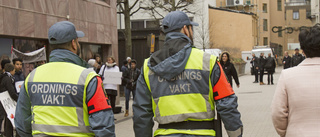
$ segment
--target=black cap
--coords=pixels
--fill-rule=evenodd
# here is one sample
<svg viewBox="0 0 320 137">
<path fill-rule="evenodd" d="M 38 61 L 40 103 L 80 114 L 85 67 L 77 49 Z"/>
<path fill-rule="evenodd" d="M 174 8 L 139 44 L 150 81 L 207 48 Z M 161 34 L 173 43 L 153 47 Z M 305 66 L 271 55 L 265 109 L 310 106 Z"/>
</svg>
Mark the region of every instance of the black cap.
<svg viewBox="0 0 320 137">
<path fill-rule="evenodd" d="M 299 48 L 294 49 L 297 50 L 299 50 Z"/>
</svg>

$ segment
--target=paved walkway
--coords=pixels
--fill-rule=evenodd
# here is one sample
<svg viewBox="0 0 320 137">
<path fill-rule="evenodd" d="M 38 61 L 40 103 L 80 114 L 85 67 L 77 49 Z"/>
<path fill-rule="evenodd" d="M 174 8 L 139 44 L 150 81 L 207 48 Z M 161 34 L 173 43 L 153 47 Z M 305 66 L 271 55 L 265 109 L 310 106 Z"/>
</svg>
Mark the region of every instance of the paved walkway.
<svg viewBox="0 0 320 137">
<path fill-rule="evenodd" d="M 278 67 L 274 76 L 274 85 L 259 85 L 259 83 L 252 83 L 254 80 L 254 76 L 250 75 L 244 75 L 239 78 L 240 82 L 240 88 L 234 88 L 235 92 L 238 97 L 239 108 L 238 108 L 241 113 L 242 117 L 241 118 L 244 125 L 244 137 L 276 137 L 278 136 L 276 132 L 273 127 L 271 119 L 270 107 L 273 96 L 276 86 L 282 67 Z M 130 107 L 130 117 L 124 117 L 124 113 L 115 114 L 116 122 L 116 133 L 117 137 L 134 137 L 132 126 L 133 122 L 132 121 L 132 111 Z M 124 98 L 122 96 L 120 103 L 124 111 L 125 103 Z M 223 137 L 228 137 L 225 131 L 223 128 Z M 267 83 L 267 77 L 265 74 L 264 78 L 264 82 Z M 130 106 L 132 105 L 132 100 L 130 100 Z M 156 129 L 157 125 L 153 128 Z"/>
</svg>

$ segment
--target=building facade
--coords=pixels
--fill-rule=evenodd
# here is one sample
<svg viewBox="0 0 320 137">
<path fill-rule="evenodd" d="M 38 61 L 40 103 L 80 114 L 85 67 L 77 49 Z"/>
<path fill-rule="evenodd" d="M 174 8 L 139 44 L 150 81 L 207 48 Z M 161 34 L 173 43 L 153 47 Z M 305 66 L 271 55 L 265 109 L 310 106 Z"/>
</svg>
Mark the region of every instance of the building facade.
<svg viewBox="0 0 320 137">
<path fill-rule="evenodd" d="M 217 48 L 223 51 L 227 51 L 231 54 L 233 58 L 241 58 L 241 51 L 251 51 L 256 42 L 257 36 L 257 18 L 255 14 L 246 12 L 241 12 L 234 10 L 232 10 L 221 8 L 210 7 L 209 12 L 210 34 L 210 40 L 213 44 L 213 48 Z"/>
<path fill-rule="evenodd" d="M 250 12 L 256 14 L 257 16 L 257 38 L 252 46 L 265 46 L 273 48 L 277 56 L 282 56 L 283 52 L 283 47 L 288 44 L 286 44 L 286 40 L 284 36 L 281 32 L 277 33 L 272 32 L 272 28 L 276 26 L 284 28 L 285 24 L 284 16 L 285 14 L 284 5 L 285 1 L 283 0 L 217 0 L 216 3 L 217 7 L 223 8 L 226 9 L 230 9 L 240 11 Z"/>
<path fill-rule="evenodd" d="M 292 33 L 289 34 L 289 33 L 286 34 L 287 40 L 287 46 L 285 46 L 284 50 L 287 51 L 289 51 L 289 54 L 294 54 L 294 50 L 295 48 L 299 48 L 300 49 L 299 39 L 298 37 L 301 29 L 305 29 L 307 27 L 311 27 L 313 24 L 311 20 L 311 5 L 310 0 L 287 0 L 285 8 L 286 14 L 286 26 L 292 28 Z"/>
<path fill-rule="evenodd" d="M 10 56 L 11 48 L 12 46 L 17 49 L 23 52 L 30 52 L 45 46 L 48 54 L 50 51 L 50 47 L 47 40 L 48 34 L 48 30 L 54 23 L 67 20 L 74 23 L 77 29 L 85 33 L 85 37 L 79 39 L 82 51 L 82 58 L 86 60 L 93 57 L 94 54 L 101 54 L 103 61 L 106 61 L 107 56 L 111 56 L 118 57 L 118 50 L 116 10 L 116 2 L 112 0 L 0 0 L 0 56 Z"/>
</svg>

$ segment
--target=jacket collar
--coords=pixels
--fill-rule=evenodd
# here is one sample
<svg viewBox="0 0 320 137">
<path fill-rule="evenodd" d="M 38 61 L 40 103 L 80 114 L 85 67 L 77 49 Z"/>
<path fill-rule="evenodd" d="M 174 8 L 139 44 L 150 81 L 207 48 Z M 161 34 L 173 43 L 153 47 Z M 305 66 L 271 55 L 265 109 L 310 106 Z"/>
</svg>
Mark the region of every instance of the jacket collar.
<svg viewBox="0 0 320 137">
<path fill-rule="evenodd" d="M 189 41 L 189 43 L 193 43 L 192 42 L 189 37 L 188 38 L 185 34 L 178 32 L 171 32 L 167 34 L 166 35 L 165 42 L 170 41 L 168 40 L 180 38 L 185 39 Z"/>
<path fill-rule="evenodd" d="M 320 57 L 316 57 L 312 58 L 307 58 L 301 62 L 298 66 L 305 66 L 316 65 L 320 65 Z"/>
<path fill-rule="evenodd" d="M 54 50 L 50 53 L 49 62 L 67 62 L 75 64 L 83 67 L 88 68 L 91 66 L 77 55 L 70 51 L 65 49 L 56 49 Z"/>
</svg>

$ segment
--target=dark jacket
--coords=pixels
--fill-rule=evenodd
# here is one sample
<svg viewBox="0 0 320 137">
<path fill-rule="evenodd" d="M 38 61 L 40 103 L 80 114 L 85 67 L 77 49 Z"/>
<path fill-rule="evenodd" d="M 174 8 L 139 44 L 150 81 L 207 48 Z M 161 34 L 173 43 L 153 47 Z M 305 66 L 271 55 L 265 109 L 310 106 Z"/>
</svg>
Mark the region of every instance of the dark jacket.
<svg viewBox="0 0 320 137">
<path fill-rule="evenodd" d="M 11 98 L 15 101 L 19 100 L 18 99 L 18 95 L 16 91 L 14 83 L 14 79 L 12 75 L 10 74 L 7 73 L 9 72 L 4 72 L 6 73 L 2 73 L 0 77 L 1 82 L 0 86 L 1 84 L 0 89 L 0 93 L 5 92 L 3 91 L 8 91 L 9 94 Z"/>
<path fill-rule="evenodd" d="M 251 58 L 253 59 L 249 62 L 253 65 L 251 66 L 255 68 L 258 67 L 259 67 L 259 58 L 257 58 L 256 56 Z"/>
<path fill-rule="evenodd" d="M 263 70 L 266 62 L 266 59 L 262 56 L 260 56 L 258 63 L 259 61 L 258 65 L 259 63 L 259 69 L 262 70 Z"/>
<path fill-rule="evenodd" d="M 123 65 L 120 70 L 122 73 L 122 77 L 121 86 L 126 86 L 127 83 L 126 82 L 123 76 L 124 76 L 124 74 L 128 69 L 128 67 Z"/>
<path fill-rule="evenodd" d="M 232 77 L 233 77 L 237 85 L 241 84 L 239 82 L 239 81 L 237 72 L 233 64 L 229 61 L 228 60 L 225 64 L 222 62 L 221 61 L 221 65 L 224 71 L 227 76 L 229 83 L 230 81 L 231 87 L 232 85 Z"/>
<path fill-rule="evenodd" d="M 301 55 L 303 54 L 298 54 L 297 56 L 296 54 L 292 56 L 292 62 L 291 66 L 293 67 L 299 65 L 304 59 L 305 58 Z"/>
<path fill-rule="evenodd" d="M 268 57 L 266 60 L 265 69 L 270 73 L 274 73 L 275 72 L 276 62 L 275 64 L 275 59 L 272 57 Z"/>
<path fill-rule="evenodd" d="M 16 71 L 14 77 L 13 75 L 15 82 L 20 81 L 24 81 L 25 79 L 24 75 L 23 75 L 22 71 L 18 71 L 17 73 Z"/>
<path fill-rule="evenodd" d="M 159 76 L 164 79 L 169 80 L 185 71 L 185 67 L 190 56 L 192 48 L 192 43 L 190 39 L 185 35 L 181 33 L 177 32 L 171 32 L 166 35 L 165 43 L 162 49 L 152 54 L 147 64 L 150 69 L 154 74 Z M 135 99 L 133 105 L 134 116 L 133 116 L 135 136 L 138 137 L 152 137 L 154 123 L 154 119 L 152 95 L 150 91 L 147 86 L 146 82 L 144 78 L 143 70 L 142 69 L 139 79 L 138 77 Z M 237 100 L 237 96 L 234 94 L 215 101 L 216 108 L 221 117 L 222 121 L 224 122 L 225 128 L 230 134 L 236 130 L 242 132 L 242 123 L 240 119 L 240 114 L 237 108 L 238 105 Z M 212 70 L 211 81 L 214 85 L 219 81 L 222 70 L 216 65 Z M 169 135 L 175 137 L 180 137 L 186 135 L 179 134 Z M 188 137 L 195 137 L 198 135 L 188 135 Z"/>
<path fill-rule="evenodd" d="M 284 69 L 290 68 L 292 63 L 292 60 L 290 56 L 286 56 L 288 57 L 284 56 L 283 61 L 284 64 L 285 62 L 284 67 Z"/>
<path fill-rule="evenodd" d="M 123 73 L 123 77 L 126 84 L 126 88 L 130 90 L 135 90 L 136 88 L 136 83 L 138 78 L 140 74 L 140 70 L 136 68 L 134 70 L 130 69 L 128 69 Z"/>
</svg>

